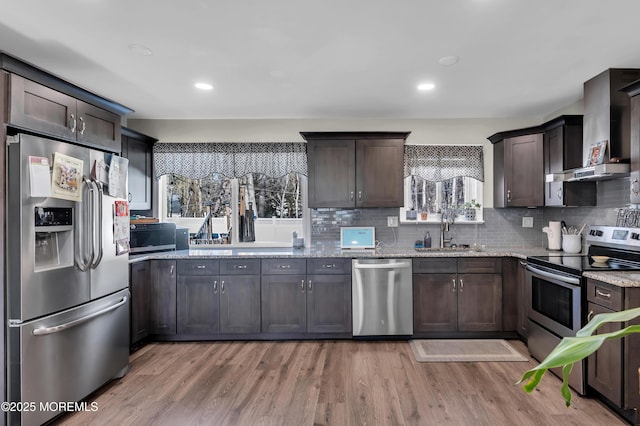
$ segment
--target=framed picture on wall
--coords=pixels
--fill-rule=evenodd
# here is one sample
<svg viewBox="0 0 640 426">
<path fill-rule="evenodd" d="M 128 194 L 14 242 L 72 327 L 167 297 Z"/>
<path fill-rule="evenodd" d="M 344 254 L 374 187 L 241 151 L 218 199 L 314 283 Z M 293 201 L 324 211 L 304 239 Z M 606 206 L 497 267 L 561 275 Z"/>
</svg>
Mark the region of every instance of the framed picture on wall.
<svg viewBox="0 0 640 426">
<path fill-rule="evenodd" d="M 607 146 L 608 140 L 604 140 L 595 143 L 591 145 L 586 161 L 585 166 L 590 166 L 602 164 L 604 162 L 605 154 Z"/>
</svg>

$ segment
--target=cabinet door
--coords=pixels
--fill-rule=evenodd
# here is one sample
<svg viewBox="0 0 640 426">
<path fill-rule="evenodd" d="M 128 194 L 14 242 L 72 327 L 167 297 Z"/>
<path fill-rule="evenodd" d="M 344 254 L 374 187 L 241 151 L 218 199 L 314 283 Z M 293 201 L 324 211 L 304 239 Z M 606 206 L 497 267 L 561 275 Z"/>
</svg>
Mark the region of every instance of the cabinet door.
<svg viewBox="0 0 640 426">
<path fill-rule="evenodd" d="M 143 261 L 144 262 L 131 263 L 130 268 L 131 316 L 130 329 L 130 342 L 132 345 L 146 337 L 150 334 L 150 285 L 149 262 Z"/>
<path fill-rule="evenodd" d="M 502 331 L 502 279 L 501 275 L 493 274 L 458 274 L 458 331 Z"/>
<path fill-rule="evenodd" d="M 623 339 L 617 339 L 615 340 L 607 340 L 602 345 L 595 353 L 588 358 L 588 384 L 618 406 L 622 406 L 622 400 L 623 350 Z M 621 329 L 621 323 L 606 323 L 597 329 L 596 334 L 606 333 L 616 331 Z M 593 303 L 589 301 L 588 306 L 589 315 L 592 316 L 599 313 L 608 313 L 614 311 Z"/>
<path fill-rule="evenodd" d="M 631 108 L 630 112 L 631 120 L 630 134 L 631 146 L 631 163 L 630 186 L 630 204 L 640 204 L 640 95 L 631 96 Z"/>
<path fill-rule="evenodd" d="M 152 145 L 145 141 L 129 136 L 122 135 L 122 152 L 129 162 L 128 174 L 129 204 L 131 210 L 150 210 L 152 207 Z"/>
<path fill-rule="evenodd" d="M 529 308 L 531 305 L 531 287 L 528 283 L 526 273 L 526 264 L 524 261 L 518 260 L 517 279 L 517 302 L 518 308 L 517 329 L 518 333 L 526 339 L 528 336 L 528 318 Z"/>
<path fill-rule="evenodd" d="M 219 276 L 215 275 L 179 275 L 177 289 L 177 330 L 178 334 L 196 335 L 201 334 L 213 334 L 219 332 Z"/>
<path fill-rule="evenodd" d="M 151 333 L 160 335 L 169 334 L 175 334 L 177 329 L 176 318 L 177 299 L 176 292 L 176 261 L 172 260 L 152 260 L 150 272 L 151 274 Z"/>
<path fill-rule="evenodd" d="M 262 291 L 261 298 L 262 308 L 261 312 L 262 316 L 262 332 L 269 333 L 306 332 L 306 275 L 262 275 Z"/>
<path fill-rule="evenodd" d="M 220 332 L 227 333 L 259 333 L 261 328 L 260 303 L 260 275 L 227 275 L 220 277 Z"/>
<path fill-rule="evenodd" d="M 310 333 L 351 333 L 352 329 L 351 275 L 307 275 L 307 331 Z"/>
<path fill-rule="evenodd" d="M 76 99 L 67 95 L 14 74 L 10 74 L 10 98 L 9 121 L 12 125 L 45 133 L 54 136 L 67 139 L 76 139 L 75 130 L 77 126 Z"/>
<path fill-rule="evenodd" d="M 504 139 L 504 174 L 506 197 L 506 206 L 511 207 L 532 207 L 544 205 L 544 187 L 543 152 L 543 136 L 541 132 L 534 134 Z"/>
<path fill-rule="evenodd" d="M 454 332 L 457 328 L 457 278 L 456 274 L 413 274 L 414 332 Z"/>
<path fill-rule="evenodd" d="M 78 118 L 76 131 L 78 143 L 79 142 L 101 149 L 117 153 L 121 153 L 122 149 L 121 143 L 120 120 L 120 116 L 87 103 L 81 101 L 77 101 L 77 112 Z"/>
<path fill-rule="evenodd" d="M 315 208 L 324 207 L 348 208 L 355 207 L 355 193 L 356 189 L 355 180 L 355 140 L 343 139 L 335 139 L 333 140 L 309 140 L 307 144 L 308 166 L 308 199 L 309 207 Z"/>
<path fill-rule="evenodd" d="M 404 205 L 403 179 L 404 144 L 404 139 L 368 139 L 356 141 L 356 207 L 400 207 Z"/>
</svg>

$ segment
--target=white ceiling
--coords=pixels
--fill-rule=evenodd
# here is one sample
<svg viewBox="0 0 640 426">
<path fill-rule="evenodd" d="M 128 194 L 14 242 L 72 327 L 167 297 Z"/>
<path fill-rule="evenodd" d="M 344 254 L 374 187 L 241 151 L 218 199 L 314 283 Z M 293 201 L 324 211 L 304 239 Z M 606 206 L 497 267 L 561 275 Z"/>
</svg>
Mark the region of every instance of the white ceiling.
<svg viewBox="0 0 640 426">
<path fill-rule="evenodd" d="M 0 49 L 135 110 L 129 118 L 443 118 L 540 117 L 582 99 L 582 83 L 609 67 L 640 67 L 640 0 L 321 0 L 237 0 L 0 0 Z M 144 57 L 128 49 L 130 44 L 142 44 L 154 52 Z M 192 85 L 203 79 L 216 87 L 210 92 L 198 92 Z M 432 92 L 418 93 L 416 85 L 427 80 L 438 85 Z M 438 64 L 439 57 L 457 55 L 460 62 L 448 67 Z"/>
</svg>

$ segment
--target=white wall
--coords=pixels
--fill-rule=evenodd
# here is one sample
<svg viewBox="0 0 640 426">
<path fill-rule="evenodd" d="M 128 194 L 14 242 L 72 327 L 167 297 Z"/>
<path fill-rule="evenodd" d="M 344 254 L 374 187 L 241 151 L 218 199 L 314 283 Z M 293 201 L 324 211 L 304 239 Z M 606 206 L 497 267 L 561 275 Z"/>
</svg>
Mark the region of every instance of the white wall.
<svg viewBox="0 0 640 426">
<path fill-rule="evenodd" d="M 487 137 L 497 132 L 538 125 L 547 120 L 540 117 L 527 118 L 477 119 L 315 119 L 195 120 L 154 120 L 128 119 L 127 127 L 156 138 L 161 142 L 289 142 L 304 141 L 299 132 L 304 131 L 411 131 L 407 144 L 459 144 L 484 145 L 485 167 L 484 207 L 493 207 L 493 148 Z"/>
</svg>

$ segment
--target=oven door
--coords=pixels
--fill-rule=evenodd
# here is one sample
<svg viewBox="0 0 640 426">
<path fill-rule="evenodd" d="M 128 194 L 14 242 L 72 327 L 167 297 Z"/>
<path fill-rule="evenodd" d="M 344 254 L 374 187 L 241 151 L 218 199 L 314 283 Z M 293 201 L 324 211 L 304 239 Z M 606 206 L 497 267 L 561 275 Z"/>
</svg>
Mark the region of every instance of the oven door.
<svg viewBox="0 0 640 426">
<path fill-rule="evenodd" d="M 560 337 L 573 337 L 582 326 L 581 315 L 581 279 L 578 277 L 565 275 L 537 265 L 527 264 L 527 279 L 531 289 L 531 305 L 529 309 L 529 318 Z"/>
</svg>

